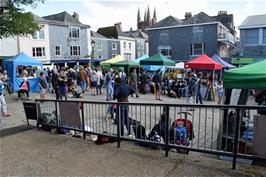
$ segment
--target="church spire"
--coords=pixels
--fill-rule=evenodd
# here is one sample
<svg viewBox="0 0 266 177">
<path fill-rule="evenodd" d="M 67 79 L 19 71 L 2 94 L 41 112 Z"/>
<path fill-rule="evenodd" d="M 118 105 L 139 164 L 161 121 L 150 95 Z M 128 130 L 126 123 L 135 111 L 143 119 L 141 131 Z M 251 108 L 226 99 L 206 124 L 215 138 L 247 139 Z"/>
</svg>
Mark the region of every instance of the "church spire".
<svg viewBox="0 0 266 177">
<path fill-rule="evenodd" d="M 154 8 L 153 18 L 155 23 L 157 22 L 157 19 L 156 8 Z"/>
<path fill-rule="evenodd" d="M 140 13 L 140 9 L 138 8 L 137 18 L 137 22 L 138 24 L 141 20 Z"/>
<path fill-rule="evenodd" d="M 149 27 L 150 25 L 150 19 L 151 21 L 150 16 L 150 12 L 149 7 L 148 5 L 147 14 L 147 23 Z"/>
<path fill-rule="evenodd" d="M 144 17 L 144 22 L 148 21 L 147 20 L 147 15 L 146 10 L 145 8 Z"/>
</svg>

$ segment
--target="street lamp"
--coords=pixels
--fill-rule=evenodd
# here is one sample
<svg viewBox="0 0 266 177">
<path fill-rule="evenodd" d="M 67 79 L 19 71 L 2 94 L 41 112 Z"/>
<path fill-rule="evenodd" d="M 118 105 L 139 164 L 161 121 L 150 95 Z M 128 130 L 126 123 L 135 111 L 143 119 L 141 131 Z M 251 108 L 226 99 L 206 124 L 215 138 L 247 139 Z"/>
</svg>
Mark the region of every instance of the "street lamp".
<svg viewBox="0 0 266 177">
<path fill-rule="evenodd" d="M 91 42 L 92 51 L 91 54 L 91 61 L 93 67 L 94 65 L 94 52 L 95 46 L 95 42 L 93 39 Z"/>
</svg>

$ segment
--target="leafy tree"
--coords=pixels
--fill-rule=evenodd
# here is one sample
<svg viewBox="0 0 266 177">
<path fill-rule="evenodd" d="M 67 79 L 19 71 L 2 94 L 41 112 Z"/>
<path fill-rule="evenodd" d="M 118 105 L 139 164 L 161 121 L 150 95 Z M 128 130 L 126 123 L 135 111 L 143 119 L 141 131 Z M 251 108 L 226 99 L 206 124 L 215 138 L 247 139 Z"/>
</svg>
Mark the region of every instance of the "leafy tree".
<svg viewBox="0 0 266 177">
<path fill-rule="evenodd" d="M 20 8 L 21 4 L 26 6 L 31 5 L 32 7 L 36 7 L 38 2 L 42 2 L 42 3 L 46 0 L 0 0 L 2 1 L 0 5 L 0 39 L 4 37 L 8 37 L 18 35 L 24 35 L 33 33 L 41 28 L 39 26 L 34 20 L 34 19 L 33 15 L 29 12 L 25 13 L 24 11 L 25 10 Z"/>
</svg>

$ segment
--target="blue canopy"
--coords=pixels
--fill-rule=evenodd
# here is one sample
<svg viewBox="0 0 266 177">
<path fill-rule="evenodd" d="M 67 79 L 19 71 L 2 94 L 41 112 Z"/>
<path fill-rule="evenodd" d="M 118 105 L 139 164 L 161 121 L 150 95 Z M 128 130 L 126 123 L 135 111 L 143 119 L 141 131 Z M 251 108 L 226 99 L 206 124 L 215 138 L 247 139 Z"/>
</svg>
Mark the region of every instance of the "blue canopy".
<svg viewBox="0 0 266 177">
<path fill-rule="evenodd" d="M 39 61 L 34 59 L 22 52 L 13 58 L 9 58 L 4 60 L 3 63 L 5 70 L 7 70 L 8 76 L 9 77 L 11 82 L 13 85 L 13 89 L 16 91 L 19 87 L 22 80 L 21 78 L 16 77 L 16 67 L 19 66 L 39 66 L 41 70 L 42 68 L 43 70 L 43 66 L 42 62 Z M 38 87 L 38 82 L 37 78 L 30 78 L 28 80 L 30 84 L 30 91 L 34 92 L 38 92 L 39 88 Z"/>
<path fill-rule="evenodd" d="M 145 54 L 146 55 L 143 55 L 133 61 L 137 62 L 139 64 L 141 60 L 143 60 L 147 58 L 149 58 L 149 56 Z"/>
<path fill-rule="evenodd" d="M 216 54 L 212 56 L 212 59 L 216 62 L 222 65 L 222 68 L 235 68 L 235 66 L 228 63 L 222 59 L 217 55 Z"/>
</svg>

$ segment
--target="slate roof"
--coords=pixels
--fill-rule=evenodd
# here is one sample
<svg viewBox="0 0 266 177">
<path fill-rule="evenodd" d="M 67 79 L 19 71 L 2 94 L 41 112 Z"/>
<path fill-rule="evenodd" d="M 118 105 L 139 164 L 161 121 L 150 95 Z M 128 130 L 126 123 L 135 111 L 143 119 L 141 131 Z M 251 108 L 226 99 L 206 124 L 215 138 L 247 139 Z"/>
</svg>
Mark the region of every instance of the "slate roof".
<svg viewBox="0 0 266 177">
<path fill-rule="evenodd" d="M 198 24 L 205 23 L 220 22 L 233 32 L 235 30 L 230 26 L 233 19 L 233 15 L 232 14 L 228 15 L 219 16 L 210 16 L 203 12 L 201 12 L 188 19 L 179 19 L 172 16 L 169 16 L 160 21 L 151 27 L 150 29 L 154 28 L 167 27 L 183 25 Z"/>
<path fill-rule="evenodd" d="M 97 32 L 98 33 L 108 38 L 113 38 L 118 39 L 119 36 L 124 37 L 130 37 L 129 35 L 125 33 L 117 26 L 108 26 L 110 27 L 106 27 L 100 28 L 98 29 Z"/>
<path fill-rule="evenodd" d="M 183 21 L 177 18 L 170 15 L 170 16 L 167 17 L 155 24 L 150 28 L 166 27 L 175 26 L 179 25 L 183 23 Z"/>
<path fill-rule="evenodd" d="M 134 38 L 139 38 L 148 39 L 148 35 L 144 32 L 142 30 L 138 29 L 139 30 L 131 31 L 127 31 L 123 33 L 125 33 L 131 37 Z"/>
<path fill-rule="evenodd" d="M 90 31 L 91 35 L 91 37 L 97 38 L 108 39 L 106 37 L 96 32 L 92 31 Z"/>
<path fill-rule="evenodd" d="M 89 25 L 85 25 L 81 23 L 76 19 L 70 15 L 70 14 L 65 11 L 57 14 L 55 14 L 52 15 L 41 17 L 49 21 L 49 23 L 57 25 L 68 25 L 84 27 L 90 28 L 90 26 Z"/>
<path fill-rule="evenodd" d="M 38 22 L 39 23 L 47 23 L 49 22 L 45 19 L 41 17 L 40 17 L 37 15 L 33 13 L 30 13 L 33 15 L 34 21 Z"/>
<path fill-rule="evenodd" d="M 244 21 L 239 27 L 239 29 L 240 29 L 257 26 L 266 26 L 266 14 L 264 14 L 260 15 L 248 16 Z"/>
<path fill-rule="evenodd" d="M 205 13 L 203 12 L 201 12 L 197 14 L 190 18 L 186 20 L 183 20 L 183 21 L 182 25 L 191 24 L 207 23 L 213 22 L 217 22 L 217 20 L 211 17 Z"/>
</svg>

